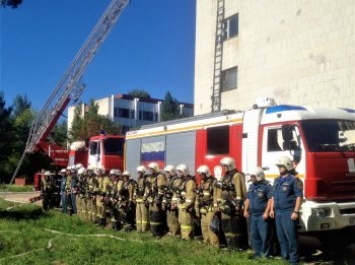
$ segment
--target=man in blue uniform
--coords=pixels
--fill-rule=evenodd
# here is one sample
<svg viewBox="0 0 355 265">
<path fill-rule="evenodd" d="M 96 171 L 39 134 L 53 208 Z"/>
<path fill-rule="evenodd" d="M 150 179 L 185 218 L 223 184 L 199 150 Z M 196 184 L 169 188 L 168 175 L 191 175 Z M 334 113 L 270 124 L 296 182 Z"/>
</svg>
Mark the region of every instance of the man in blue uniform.
<svg viewBox="0 0 355 265">
<path fill-rule="evenodd" d="M 263 256 L 268 257 L 272 254 L 270 253 L 271 235 L 271 228 L 270 223 L 268 219 L 271 205 L 271 186 L 269 182 L 265 180 L 265 175 L 262 168 L 258 167 L 250 174 L 250 178 L 252 182 L 250 186 L 247 194 L 247 198 L 244 203 L 244 217 L 249 218 L 250 224 L 250 237 L 252 246 L 254 250 L 254 255 L 257 259 Z"/>
<path fill-rule="evenodd" d="M 279 169 L 280 175 L 275 181 L 273 187 L 273 192 L 271 204 L 270 216 L 275 219 L 277 233 L 281 249 L 282 258 L 286 260 L 291 264 L 298 264 L 299 260 L 298 248 L 299 248 L 297 232 L 301 205 L 303 196 L 303 184 L 301 180 L 295 177 L 297 173 L 294 168 L 293 163 L 289 157 L 285 156 L 280 157 L 276 165 Z"/>
</svg>

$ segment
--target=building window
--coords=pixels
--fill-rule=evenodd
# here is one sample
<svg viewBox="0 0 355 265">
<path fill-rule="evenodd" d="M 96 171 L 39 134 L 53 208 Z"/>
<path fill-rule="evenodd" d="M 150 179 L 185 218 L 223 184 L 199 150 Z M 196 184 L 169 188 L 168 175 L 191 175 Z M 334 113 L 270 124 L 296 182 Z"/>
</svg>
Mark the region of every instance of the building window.
<svg viewBox="0 0 355 265">
<path fill-rule="evenodd" d="M 114 107 L 114 117 L 118 117 L 118 108 L 116 107 Z"/>
<path fill-rule="evenodd" d="M 225 19 L 223 23 L 224 35 L 223 33 L 224 37 L 225 40 L 238 36 L 238 29 L 239 25 L 238 20 L 238 14 L 236 14 L 226 19 Z"/>
<path fill-rule="evenodd" d="M 129 109 L 123 108 L 118 108 L 118 117 L 121 118 L 129 118 Z"/>
<path fill-rule="evenodd" d="M 237 77 L 238 69 L 239 68 L 236 67 L 232 68 L 222 71 L 221 76 L 221 82 L 222 92 L 234 89 L 238 88 L 237 87 Z"/>
<path fill-rule="evenodd" d="M 139 114 L 139 120 L 154 121 L 154 113 L 150 111 L 140 111 Z"/>
<path fill-rule="evenodd" d="M 208 155 L 221 154 L 228 154 L 229 152 L 229 125 L 225 125 L 227 126 L 221 126 L 208 128 L 207 131 L 207 153 Z"/>
<path fill-rule="evenodd" d="M 134 119 L 135 117 L 135 110 L 134 109 L 130 109 L 130 119 Z"/>
</svg>

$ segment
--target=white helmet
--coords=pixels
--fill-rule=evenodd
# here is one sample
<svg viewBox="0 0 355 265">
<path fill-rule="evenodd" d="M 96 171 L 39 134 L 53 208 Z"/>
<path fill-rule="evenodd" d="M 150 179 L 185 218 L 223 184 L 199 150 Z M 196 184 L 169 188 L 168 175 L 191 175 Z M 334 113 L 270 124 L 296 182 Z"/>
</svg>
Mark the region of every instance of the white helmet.
<svg viewBox="0 0 355 265">
<path fill-rule="evenodd" d="M 151 162 L 150 164 L 149 162 L 148 168 L 152 170 L 152 173 L 158 173 L 160 170 L 159 165 L 155 162 Z"/>
<path fill-rule="evenodd" d="M 66 169 L 64 168 L 60 170 L 60 173 L 66 173 Z"/>
<path fill-rule="evenodd" d="M 221 159 L 220 164 L 223 166 L 227 166 L 228 171 L 234 170 L 235 168 L 235 162 L 233 158 L 229 157 L 224 157 L 226 158 Z"/>
<path fill-rule="evenodd" d="M 181 164 L 176 167 L 176 171 L 178 171 L 182 172 L 183 177 L 184 176 L 187 176 L 189 174 L 189 170 L 187 166 L 188 165 L 182 164 Z"/>
<path fill-rule="evenodd" d="M 88 165 L 87 170 L 89 170 L 94 171 L 94 167 L 92 165 Z"/>
<path fill-rule="evenodd" d="M 79 163 L 75 165 L 76 170 L 81 169 L 79 168 L 83 168 L 83 165 L 80 163 Z"/>
<path fill-rule="evenodd" d="M 257 181 L 261 181 L 265 179 L 265 174 L 262 168 L 260 167 L 258 167 L 254 169 L 250 174 L 251 176 L 255 176 Z"/>
<path fill-rule="evenodd" d="M 207 177 L 210 177 L 211 175 L 209 167 L 206 165 L 201 165 L 197 170 L 197 171 L 200 175 L 202 173 L 206 174 Z"/>
<path fill-rule="evenodd" d="M 140 173 L 146 174 L 146 170 L 147 171 L 145 166 L 141 165 L 137 167 L 136 170 L 138 172 L 142 172 Z"/>
<path fill-rule="evenodd" d="M 51 176 L 51 172 L 49 171 L 45 171 L 44 175 L 47 176 Z"/>
<path fill-rule="evenodd" d="M 71 170 L 72 173 L 75 173 L 77 170 L 75 165 L 71 166 L 70 170 Z"/>
<path fill-rule="evenodd" d="M 131 176 L 130 172 L 126 170 L 126 172 L 125 170 L 122 174 L 122 176 L 127 176 L 129 179 Z"/>
<path fill-rule="evenodd" d="M 165 165 L 164 171 L 170 173 L 170 175 L 174 175 L 175 173 L 175 167 L 172 165 L 167 165 L 166 167 Z"/>
<path fill-rule="evenodd" d="M 290 170 L 294 169 L 293 163 L 291 159 L 290 158 L 286 156 L 283 156 L 279 158 L 276 164 L 276 166 L 283 166 L 285 167 L 287 171 L 292 171 Z"/>
<path fill-rule="evenodd" d="M 109 175 L 113 175 L 118 176 L 122 173 L 121 172 L 119 169 L 111 169 L 109 173 Z"/>
<path fill-rule="evenodd" d="M 99 167 L 95 169 L 95 173 L 97 174 L 101 174 L 99 173 L 104 174 L 105 173 L 105 169 L 103 167 Z"/>
<path fill-rule="evenodd" d="M 68 171 L 72 170 L 71 169 L 71 166 L 69 166 L 65 169 Z"/>
<path fill-rule="evenodd" d="M 86 175 L 86 169 L 83 167 L 82 167 L 78 169 L 78 174 L 81 175 Z"/>
</svg>

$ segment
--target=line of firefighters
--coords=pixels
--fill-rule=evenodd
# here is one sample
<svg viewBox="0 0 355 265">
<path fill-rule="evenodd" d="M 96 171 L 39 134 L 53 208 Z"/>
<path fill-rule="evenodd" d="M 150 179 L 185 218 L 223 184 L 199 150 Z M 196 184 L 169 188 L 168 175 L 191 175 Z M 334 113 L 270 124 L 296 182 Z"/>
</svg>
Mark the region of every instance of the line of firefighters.
<svg viewBox="0 0 355 265">
<path fill-rule="evenodd" d="M 157 163 L 153 162 L 146 167 L 141 165 L 137 167 L 137 181 L 132 179 L 130 172 L 126 171 L 122 173 L 117 169 L 110 170 L 109 176 L 105 176 L 105 170 L 101 168 L 94 169 L 90 167 L 86 169 L 80 165 L 61 170 L 60 187 L 62 211 L 77 214 L 83 218 L 94 222 L 103 227 L 110 224 L 114 230 L 123 229 L 127 231 L 134 230 L 141 232 L 146 232 L 150 230 L 153 236 L 162 236 L 167 233 L 185 240 L 191 240 L 200 232 L 205 243 L 213 246 L 237 250 L 245 250 L 249 247 L 248 234 L 256 257 L 269 256 L 273 255 L 277 252 L 278 246 L 272 219 L 285 209 L 292 209 L 290 213 L 291 227 L 280 223 L 283 216 L 276 217 L 276 226 L 279 239 L 283 258 L 293 263 L 298 263 L 297 224 L 300 205 L 295 205 L 296 199 L 301 195 L 302 185 L 299 180 L 295 181 L 295 172 L 292 165 L 292 161 L 287 157 L 281 157 L 278 165 L 280 169 L 280 178 L 276 179 L 273 187 L 265 179 L 265 175 L 262 169 L 258 167 L 250 176 L 251 183 L 248 192 L 244 173 L 238 171 L 233 158 L 226 157 L 221 160 L 224 175 L 216 178 L 212 176 L 210 169 L 205 165 L 200 166 L 197 171 L 201 178 L 201 182 L 198 186 L 194 177 L 190 175 L 187 165 L 181 164 L 176 167 L 168 165 L 161 172 Z M 53 185 L 50 172 L 46 172 L 42 186 L 43 204 L 47 206 L 51 204 L 49 199 Z M 274 200 L 274 195 L 280 192 L 281 196 Z M 285 236 L 282 232 L 282 225 L 287 232 Z M 287 195 L 291 190 L 292 194 Z"/>
</svg>

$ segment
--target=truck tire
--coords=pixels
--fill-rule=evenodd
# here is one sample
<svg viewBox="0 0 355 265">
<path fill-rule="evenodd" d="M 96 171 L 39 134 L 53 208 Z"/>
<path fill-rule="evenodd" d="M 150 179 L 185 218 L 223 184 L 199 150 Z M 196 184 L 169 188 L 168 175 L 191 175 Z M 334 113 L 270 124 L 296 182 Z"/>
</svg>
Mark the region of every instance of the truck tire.
<svg viewBox="0 0 355 265">
<path fill-rule="evenodd" d="M 330 251 L 338 251 L 348 247 L 353 243 L 354 243 L 354 238 L 353 236 L 355 232 L 355 229 L 342 229 L 344 230 L 334 231 L 324 232 L 319 235 L 317 235 L 318 240 L 321 242 L 325 250 Z"/>
</svg>

